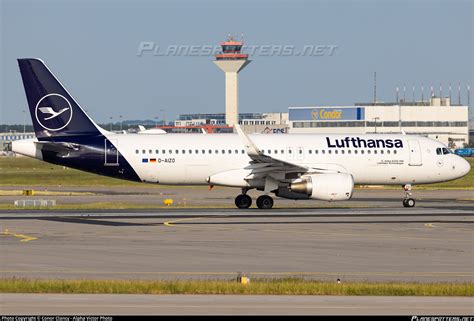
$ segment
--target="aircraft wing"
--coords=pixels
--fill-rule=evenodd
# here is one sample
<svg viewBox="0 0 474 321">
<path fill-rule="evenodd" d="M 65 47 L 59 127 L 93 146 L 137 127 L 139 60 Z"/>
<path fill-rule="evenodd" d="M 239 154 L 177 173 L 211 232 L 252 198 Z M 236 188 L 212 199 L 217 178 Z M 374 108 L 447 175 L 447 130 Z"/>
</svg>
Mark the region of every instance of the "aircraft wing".
<svg viewBox="0 0 474 321">
<path fill-rule="evenodd" d="M 247 168 L 252 170 L 252 174 L 256 174 L 260 176 L 276 176 L 271 174 L 282 173 L 335 173 L 339 172 L 338 170 L 322 167 L 317 167 L 301 165 L 290 162 L 272 157 L 263 153 L 250 138 L 250 137 L 243 132 L 239 125 L 235 125 L 236 130 L 244 144 L 248 156 L 252 159 L 251 164 Z"/>
</svg>

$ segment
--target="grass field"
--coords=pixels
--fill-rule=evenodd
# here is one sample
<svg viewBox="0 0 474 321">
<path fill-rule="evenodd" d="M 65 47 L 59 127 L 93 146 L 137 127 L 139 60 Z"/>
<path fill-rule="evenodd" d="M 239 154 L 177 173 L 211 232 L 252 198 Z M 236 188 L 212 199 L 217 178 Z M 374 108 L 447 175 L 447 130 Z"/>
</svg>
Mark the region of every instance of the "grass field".
<svg viewBox="0 0 474 321">
<path fill-rule="evenodd" d="M 0 186 L 97 186 L 144 186 L 143 184 L 101 176 L 59 166 L 50 164 L 37 160 L 24 157 L 19 158 L 0 158 Z M 416 187 L 420 189 L 474 189 L 474 169 L 471 170 L 470 173 L 461 179 L 444 183 L 421 185 Z M 474 167 L 474 158 L 468 159 L 472 168 Z M 151 188 L 159 188 L 160 185 L 147 184 Z M 400 189 L 399 185 L 391 188 Z"/>
<path fill-rule="evenodd" d="M 126 186 L 140 185 L 142 184 L 129 181 L 121 180 L 84 172 L 60 166 L 54 165 L 34 159 L 25 157 L 19 158 L 0 158 L 0 185 L 7 186 L 7 185 L 32 186 L 42 185 L 46 186 Z M 155 186 L 150 184 L 149 186 Z"/>
<path fill-rule="evenodd" d="M 300 279 L 252 280 L 250 284 L 241 284 L 234 281 L 146 281 L 132 280 L 128 281 L 114 280 L 39 280 L 17 279 L 0 279 L 0 293 L 51 293 L 74 294 L 198 294 L 271 295 L 343 295 L 406 296 L 474 296 L 474 284 L 449 284 L 443 283 L 429 284 L 407 283 L 335 283 L 312 281 L 307 281 Z"/>
</svg>

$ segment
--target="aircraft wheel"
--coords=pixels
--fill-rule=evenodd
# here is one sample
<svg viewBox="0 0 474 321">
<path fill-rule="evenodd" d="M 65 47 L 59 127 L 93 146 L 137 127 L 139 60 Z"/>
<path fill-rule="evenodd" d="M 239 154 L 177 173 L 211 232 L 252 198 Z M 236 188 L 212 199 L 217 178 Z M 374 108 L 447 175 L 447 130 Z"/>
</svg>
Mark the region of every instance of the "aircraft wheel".
<svg viewBox="0 0 474 321">
<path fill-rule="evenodd" d="M 410 198 L 406 199 L 404 199 L 403 202 L 403 206 L 406 207 L 414 207 L 416 202 L 415 201 L 414 199 Z"/>
<path fill-rule="evenodd" d="M 267 195 L 263 195 L 257 198 L 257 207 L 261 209 L 270 209 L 273 207 L 274 201 L 273 203 L 273 198 Z"/>
<path fill-rule="evenodd" d="M 245 194 L 239 194 L 235 199 L 235 205 L 240 209 L 245 209 L 250 207 L 252 203 L 252 201 L 251 197 Z"/>
</svg>

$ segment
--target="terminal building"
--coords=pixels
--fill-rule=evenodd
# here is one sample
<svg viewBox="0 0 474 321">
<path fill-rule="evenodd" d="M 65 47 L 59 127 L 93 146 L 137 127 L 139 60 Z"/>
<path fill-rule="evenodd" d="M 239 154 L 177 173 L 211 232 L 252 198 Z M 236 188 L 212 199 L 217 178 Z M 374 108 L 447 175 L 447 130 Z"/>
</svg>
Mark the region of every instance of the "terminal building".
<svg viewBox="0 0 474 321">
<path fill-rule="evenodd" d="M 353 106 L 329 106 L 289 107 L 289 133 L 361 134 L 384 133 L 402 133 L 418 135 L 436 139 L 451 148 L 462 148 L 469 143 L 468 110 L 468 105 L 452 105 L 449 98 L 441 98 L 433 97 L 428 101 L 389 103 L 357 103 Z"/>
<path fill-rule="evenodd" d="M 288 113 L 276 113 L 240 113 L 238 116 L 238 123 L 245 132 L 250 133 L 288 133 Z M 180 114 L 173 124 L 177 127 L 185 127 L 209 125 L 216 126 L 226 126 L 226 113 L 216 113 L 214 114 Z M 233 128 L 229 125 L 227 132 L 232 132 Z"/>
</svg>

